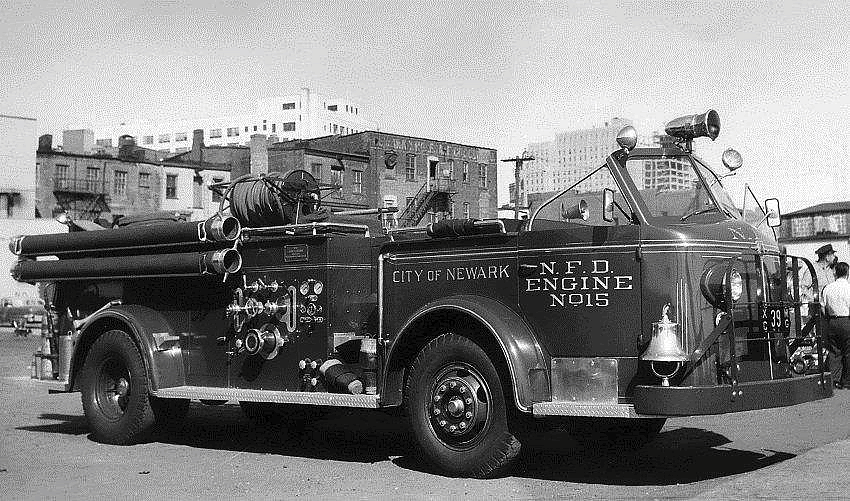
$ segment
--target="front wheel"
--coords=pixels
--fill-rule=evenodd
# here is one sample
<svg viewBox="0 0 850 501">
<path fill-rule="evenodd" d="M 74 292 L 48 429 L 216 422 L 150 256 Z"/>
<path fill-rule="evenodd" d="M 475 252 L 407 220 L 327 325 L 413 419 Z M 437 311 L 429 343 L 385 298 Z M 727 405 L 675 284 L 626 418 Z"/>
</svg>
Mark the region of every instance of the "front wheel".
<svg viewBox="0 0 850 501">
<path fill-rule="evenodd" d="M 451 333 L 444 333 L 428 343 L 419 353 L 413 363 L 406 383 L 407 409 L 413 433 L 426 461 L 450 475 L 484 478 L 496 476 L 506 471 L 520 452 L 520 443 L 508 428 L 506 401 L 500 379 L 494 365 L 484 350 L 470 339 Z"/>
<path fill-rule="evenodd" d="M 82 405 L 95 439 L 107 443 L 121 445 L 136 443 L 146 438 L 156 418 L 149 399 L 147 377 L 142 357 L 134 342 L 127 333 L 121 330 L 109 330 L 96 339 L 88 352 L 82 372 L 81 383 Z"/>
</svg>

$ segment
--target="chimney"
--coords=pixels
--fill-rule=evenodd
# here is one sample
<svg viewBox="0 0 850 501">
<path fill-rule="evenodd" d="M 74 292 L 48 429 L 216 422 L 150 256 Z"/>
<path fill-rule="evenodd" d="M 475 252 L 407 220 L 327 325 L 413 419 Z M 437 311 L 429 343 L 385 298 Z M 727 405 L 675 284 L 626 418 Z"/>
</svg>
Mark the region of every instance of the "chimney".
<svg viewBox="0 0 850 501">
<path fill-rule="evenodd" d="M 51 134 L 46 134 L 39 137 L 38 143 L 38 147 L 37 152 L 48 152 L 52 151 L 52 142 L 53 138 Z"/>
<path fill-rule="evenodd" d="M 203 129 L 195 129 L 193 132 L 192 155 L 193 158 L 199 159 L 201 150 L 204 148 L 204 133 Z"/>
<path fill-rule="evenodd" d="M 266 136 L 262 134 L 254 134 L 250 136 L 249 146 L 250 152 L 250 170 L 251 174 L 268 173 L 268 144 Z"/>
</svg>

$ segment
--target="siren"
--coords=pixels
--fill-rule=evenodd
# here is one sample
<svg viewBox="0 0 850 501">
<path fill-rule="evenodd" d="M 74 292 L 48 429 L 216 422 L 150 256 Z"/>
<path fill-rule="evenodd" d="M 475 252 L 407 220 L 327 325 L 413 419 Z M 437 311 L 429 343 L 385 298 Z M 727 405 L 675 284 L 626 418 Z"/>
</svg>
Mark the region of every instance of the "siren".
<svg viewBox="0 0 850 501">
<path fill-rule="evenodd" d="M 694 138 L 703 137 L 709 137 L 712 141 L 718 137 L 720 130 L 720 122 L 718 113 L 714 110 L 710 109 L 704 113 L 684 116 L 675 119 L 669 122 L 665 126 L 665 134 L 682 140 L 689 144 Z"/>
<path fill-rule="evenodd" d="M 587 222 L 589 216 L 588 205 L 586 201 L 583 199 L 576 205 L 569 209 L 565 209 L 563 203 L 561 205 L 561 217 L 565 220 L 580 219 Z"/>
</svg>

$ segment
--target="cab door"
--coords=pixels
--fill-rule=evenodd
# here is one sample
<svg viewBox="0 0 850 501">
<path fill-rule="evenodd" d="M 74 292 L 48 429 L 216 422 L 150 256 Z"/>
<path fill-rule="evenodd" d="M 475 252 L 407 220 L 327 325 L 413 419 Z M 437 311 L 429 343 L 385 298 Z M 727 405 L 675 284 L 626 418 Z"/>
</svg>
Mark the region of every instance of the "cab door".
<svg viewBox="0 0 850 501">
<path fill-rule="evenodd" d="M 542 209 L 532 224 L 531 230 L 523 232 L 519 237 L 518 274 L 518 293 L 520 310 L 552 357 L 614 357 L 633 356 L 641 324 L 641 272 L 639 248 L 640 226 L 630 220 L 631 211 L 617 189 L 616 202 L 614 221 L 604 221 L 602 210 L 603 189 L 609 187 L 616 190 L 617 186 L 607 167 L 603 166 L 598 171 Z"/>
</svg>

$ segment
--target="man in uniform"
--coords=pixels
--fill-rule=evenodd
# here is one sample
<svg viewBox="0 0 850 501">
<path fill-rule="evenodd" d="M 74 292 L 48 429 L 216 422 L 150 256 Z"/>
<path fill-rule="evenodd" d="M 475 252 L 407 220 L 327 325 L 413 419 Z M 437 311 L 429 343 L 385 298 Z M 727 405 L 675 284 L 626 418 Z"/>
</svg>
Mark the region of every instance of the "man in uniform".
<svg viewBox="0 0 850 501">
<path fill-rule="evenodd" d="M 822 246 L 815 251 L 818 257 L 818 259 L 814 266 L 817 275 L 819 292 L 822 292 L 826 286 L 835 280 L 833 268 L 837 259 L 835 252 L 831 244 L 827 244 Z"/>
<path fill-rule="evenodd" d="M 835 265 L 835 280 L 824 288 L 822 296 L 822 302 L 828 321 L 829 368 L 836 388 L 850 388 L 850 282 L 848 282 L 848 268 L 850 268 L 846 262 L 840 262 Z"/>
</svg>

